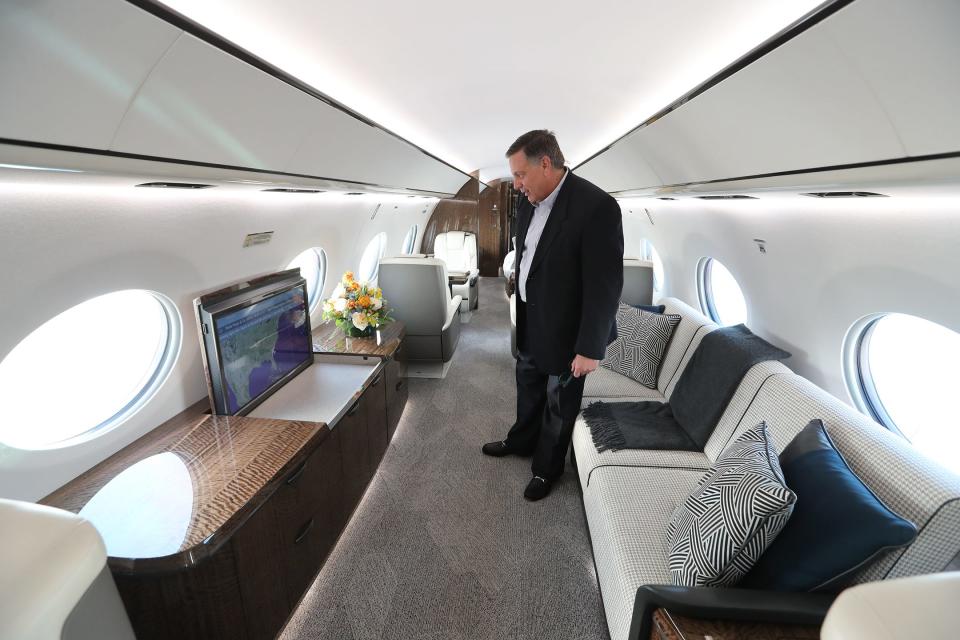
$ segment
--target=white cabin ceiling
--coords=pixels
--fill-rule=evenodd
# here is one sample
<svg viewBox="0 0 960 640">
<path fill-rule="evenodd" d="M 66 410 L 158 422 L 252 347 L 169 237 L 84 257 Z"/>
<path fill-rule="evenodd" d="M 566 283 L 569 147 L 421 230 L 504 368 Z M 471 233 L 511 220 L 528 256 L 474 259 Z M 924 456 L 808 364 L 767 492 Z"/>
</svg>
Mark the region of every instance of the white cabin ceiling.
<svg viewBox="0 0 960 640">
<path fill-rule="evenodd" d="M 599 0 L 589 3 L 525 4 L 496 0 L 480 5 L 431 0 L 403 3 L 381 0 L 351 3 L 291 0 L 163 0 L 166 5 L 468 173 L 479 169 L 482 181 L 510 175 L 503 152 L 519 134 L 536 127 L 554 129 L 570 165 L 575 166 L 820 5 L 823 0 L 753 0 L 646 2 Z"/>
</svg>

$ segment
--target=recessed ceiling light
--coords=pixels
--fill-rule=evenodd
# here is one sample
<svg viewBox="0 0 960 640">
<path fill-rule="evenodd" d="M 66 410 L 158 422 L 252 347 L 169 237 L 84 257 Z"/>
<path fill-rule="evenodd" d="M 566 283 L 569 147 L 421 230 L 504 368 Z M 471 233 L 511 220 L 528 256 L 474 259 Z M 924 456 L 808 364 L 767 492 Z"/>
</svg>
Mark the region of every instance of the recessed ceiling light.
<svg viewBox="0 0 960 640">
<path fill-rule="evenodd" d="M 818 192 L 802 193 L 799 195 L 819 198 L 853 198 L 876 197 L 888 197 L 886 195 L 872 192 L 858 191 L 832 191 L 828 192 Z"/>
<path fill-rule="evenodd" d="M 183 189 L 205 189 L 214 187 L 215 185 L 196 183 L 168 182 L 150 182 L 136 185 L 137 187 L 158 188 Z"/>
</svg>

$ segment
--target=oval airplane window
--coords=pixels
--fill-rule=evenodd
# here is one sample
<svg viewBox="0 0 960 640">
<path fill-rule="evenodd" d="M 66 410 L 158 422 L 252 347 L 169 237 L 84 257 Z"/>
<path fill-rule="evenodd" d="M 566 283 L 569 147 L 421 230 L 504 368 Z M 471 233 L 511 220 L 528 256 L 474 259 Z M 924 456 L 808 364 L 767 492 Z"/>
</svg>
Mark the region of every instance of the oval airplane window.
<svg viewBox="0 0 960 640">
<path fill-rule="evenodd" d="M 377 278 L 379 266 L 379 260 L 383 257 L 387 240 L 387 233 L 381 232 L 374 237 L 368 244 L 362 255 L 358 271 L 358 277 L 360 281 L 372 282 Z"/>
<path fill-rule="evenodd" d="M 325 250 L 315 247 L 302 252 L 289 263 L 287 269 L 298 268 L 306 281 L 309 310 L 312 314 L 320 301 L 325 282 L 327 267 L 327 260 Z"/>
<path fill-rule="evenodd" d="M 729 270 L 720 262 L 712 258 L 703 258 L 700 263 L 698 285 L 702 310 L 715 322 L 725 326 L 734 325 L 747 322 L 748 316 L 746 300 L 738 283 Z"/>
<path fill-rule="evenodd" d="M 0 425 L 0 442 L 11 447 L 30 450 L 59 448 L 94 438 L 121 424 L 145 405 L 162 385 L 176 361 L 181 346 L 181 321 L 175 305 L 161 294 L 140 290 L 125 290 L 107 294 L 88 300 L 65 311 L 43 324 L 20 342 L 0 363 L 0 404 L 4 411 L 4 419 Z"/>
<path fill-rule="evenodd" d="M 960 431 L 957 427 L 955 397 L 960 384 L 960 372 L 955 364 L 960 360 L 960 334 L 923 318 L 904 314 L 890 313 L 866 318 L 859 323 L 859 331 L 852 330 L 847 339 L 847 347 L 853 346 L 855 352 L 845 373 L 852 397 L 857 405 L 887 427 L 901 434 L 922 452 L 955 471 L 960 471 Z"/>
<path fill-rule="evenodd" d="M 418 225 L 414 224 L 407 233 L 403 243 L 402 253 L 405 255 L 409 255 L 414 253 L 415 243 L 418 233 Z"/>
<path fill-rule="evenodd" d="M 653 244 L 647 239 L 641 240 L 641 258 L 645 260 L 653 262 L 654 267 L 653 272 L 653 288 L 654 292 L 662 292 L 665 280 L 663 263 Z"/>
</svg>

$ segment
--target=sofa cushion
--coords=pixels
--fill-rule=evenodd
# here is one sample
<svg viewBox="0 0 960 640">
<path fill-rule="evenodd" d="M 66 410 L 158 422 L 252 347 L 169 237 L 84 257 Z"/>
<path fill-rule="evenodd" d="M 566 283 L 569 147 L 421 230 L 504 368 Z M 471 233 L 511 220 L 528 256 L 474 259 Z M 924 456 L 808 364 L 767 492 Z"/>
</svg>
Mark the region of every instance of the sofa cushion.
<svg viewBox="0 0 960 640">
<path fill-rule="evenodd" d="M 681 320 L 681 316 L 646 312 L 621 303 L 617 312 L 616 321 L 618 336 L 608 347 L 601 366 L 630 377 L 651 389 L 657 388 L 657 377 L 661 362 L 674 329 Z"/>
<path fill-rule="evenodd" d="M 674 584 L 686 586 L 729 586 L 735 584 L 752 566 L 785 525 L 792 511 L 797 497 L 786 485 L 765 423 L 761 422 L 747 431 L 727 450 L 702 479 L 699 485 L 677 510 L 669 524 L 668 533 L 671 543 L 669 555 L 670 574 Z"/>
<path fill-rule="evenodd" d="M 599 367 L 586 376 L 583 394 L 584 401 L 582 406 L 587 406 L 592 399 L 605 398 L 631 399 L 638 400 L 657 400 L 662 402 L 667 399 L 656 389 L 651 389 L 642 385 L 634 379 L 611 370 L 605 367 Z"/>
<path fill-rule="evenodd" d="M 656 467 L 689 470 L 701 473 L 710 467 L 711 462 L 702 452 L 635 449 L 627 449 L 598 453 L 589 429 L 583 417 L 579 416 L 573 431 L 572 444 L 576 460 L 576 468 L 581 485 L 585 489 L 590 483 L 595 470 L 605 467 Z"/>
<path fill-rule="evenodd" d="M 675 469 L 606 467 L 597 470 L 589 486 L 584 489 L 583 497 L 602 597 L 611 640 L 627 640 L 637 588 L 645 584 L 670 584 L 670 576 L 667 564 L 667 524 L 673 512 L 696 484 L 703 472 Z"/>
<path fill-rule="evenodd" d="M 789 522 L 744 579 L 740 586 L 781 591 L 838 590 L 845 576 L 885 550 L 909 544 L 916 537 L 916 527 L 888 509 L 854 474 L 836 449 L 821 420 L 815 419 L 810 422 L 780 454 L 780 463 L 787 484 L 797 495 L 797 502 Z"/>
</svg>

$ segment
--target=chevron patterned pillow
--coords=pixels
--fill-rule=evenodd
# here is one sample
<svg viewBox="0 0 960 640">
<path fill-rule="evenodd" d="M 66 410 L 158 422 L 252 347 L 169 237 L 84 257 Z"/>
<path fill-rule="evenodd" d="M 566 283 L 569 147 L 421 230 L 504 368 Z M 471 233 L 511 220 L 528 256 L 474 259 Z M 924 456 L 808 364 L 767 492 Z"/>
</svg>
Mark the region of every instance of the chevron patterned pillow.
<svg viewBox="0 0 960 640">
<path fill-rule="evenodd" d="M 741 435 L 720 457 L 701 480 L 699 485 L 675 512 L 668 527 L 670 545 L 668 562 L 673 584 L 685 586 L 732 586 L 745 575 L 787 522 L 793 510 L 796 495 L 786 486 L 776 452 L 768 436 L 766 423 L 762 422 Z"/>
<path fill-rule="evenodd" d="M 675 327 L 679 324 L 682 316 L 675 314 L 657 314 L 638 309 L 621 303 L 616 316 L 618 338 L 609 345 L 601 365 L 611 370 L 634 379 L 650 389 L 657 388 L 657 374 L 666 349 Z"/>
</svg>

